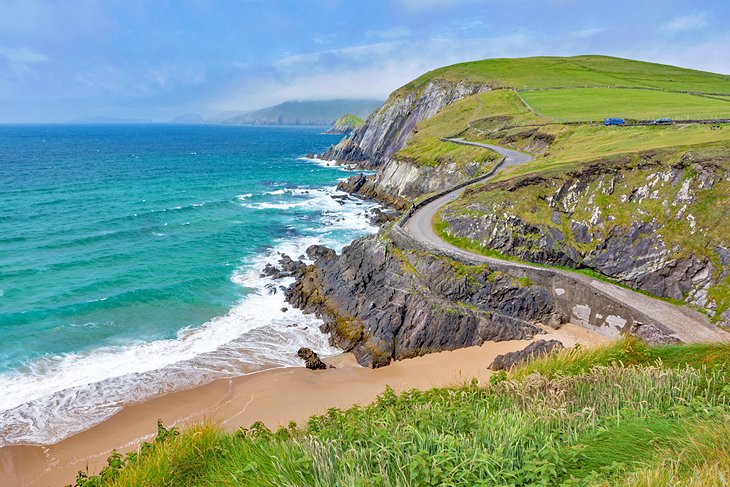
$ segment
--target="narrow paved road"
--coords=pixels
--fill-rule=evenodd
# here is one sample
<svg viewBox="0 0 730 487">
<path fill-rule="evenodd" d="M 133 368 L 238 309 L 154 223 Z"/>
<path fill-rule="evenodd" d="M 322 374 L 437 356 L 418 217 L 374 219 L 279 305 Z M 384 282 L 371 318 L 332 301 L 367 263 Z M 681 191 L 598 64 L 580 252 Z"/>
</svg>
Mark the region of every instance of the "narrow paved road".
<svg viewBox="0 0 730 487">
<path fill-rule="evenodd" d="M 679 307 L 663 301 L 581 274 L 553 268 L 552 271 L 585 283 L 594 289 L 609 295 L 672 329 L 680 339 L 687 342 L 730 341 L 730 334 L 710 324 L 706 317 L 691 309 Z M 539 268 L 531 265 L 511 262 L 488 257 L 459 248 L 441 239 L 433 230 L 433 218 L 442 207 L 459 197 L 467 187 L 449 193 L 417 210 L 404 225 L 404 229 L 414 238 L 430 248 L 443 251 L 488 263 L 498 263 L 516 268 Z M 450 142 L 481 147 L 493 150 L 506 157 L 499 169 L 528 162 L 534 159 L 527 154 L 497 146 L 466 141 L 462 139 L 444 139 Z"/>
</svg>

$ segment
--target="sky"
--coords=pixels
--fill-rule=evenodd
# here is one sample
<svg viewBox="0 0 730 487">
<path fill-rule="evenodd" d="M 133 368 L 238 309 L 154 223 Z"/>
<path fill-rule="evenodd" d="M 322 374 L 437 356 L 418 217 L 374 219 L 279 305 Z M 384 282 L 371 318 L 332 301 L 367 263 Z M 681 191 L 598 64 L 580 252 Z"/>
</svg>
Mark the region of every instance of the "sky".
<svg viewBox="0 0 730 487">
<path fill-rule="evenodd" d="M 62 122 L 91 117 L 103 117 L 165 121 L 190 112 L 210 117 L 222 112 L 252 110 L 290 100 L 349 98 L 385 99 L 391 91 L 429 70 L 449 64 L 485 58 L 548 55 L 606 54 L 730 74 L 730 1 L 620 0 L 397 0 L 387 1 L 313 0 L 0 0 L 0 123 Z"/>
</svg>

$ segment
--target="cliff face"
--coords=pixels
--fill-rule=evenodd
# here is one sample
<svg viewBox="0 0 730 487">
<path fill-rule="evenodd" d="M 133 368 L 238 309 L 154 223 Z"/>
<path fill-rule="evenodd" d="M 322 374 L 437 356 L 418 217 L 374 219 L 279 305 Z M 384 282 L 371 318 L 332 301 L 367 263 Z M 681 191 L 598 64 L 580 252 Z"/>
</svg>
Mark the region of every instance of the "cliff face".
<svg viewBox="0 0 730 487">
<path fill-rule="evenodd" d="M 325 321 L 323 331 L 329 333 L 334 344 L 355 354 L 361 365 L 376 367 L 387 365 L 392 359 L 401 359 L 432 352 L 478 345 L 487 339 L 494 341 L 529 338 L 541 331 L 533 322 L 560 320 L 552 314 L 555 307 L 553 295 L 545 288 L 491 269 L 484 265 L 467 265 L 423 251 L 401 249 L 382 235 L 357 239 L 338 256 L 331 255 L 318 259 L 314 265 L 307 267 L 287 292 L 288 302 L 305 311 L 314 313 Z"/>
<path fill-rule="evenodd" d="M 356 129 L 351 137 L 343 139 L 340 143 L 330 148 L 322 157 L 329 160 L 335 160 L 345 163 L 355 163 L 364 168 L 378 168 L 403 147 L 415 128 L 417 123 L 432 116 L 442 108 L 464 97 L 490 90 L 488 85 L 479 83 L 459 82 L 458 83 L 435 79 L 417 91 L 402 92 L 398 91 L 391 95 L 384 105 L 370 116 L 360 127 Z"/>
<path fill-rule="evenodd" d="M 719 321 L 730 326 L 730 278 L 729 274 L 730 256 L 730 220 L 721 205 L 726 204 L 730 188 L 730 159 L 726 156 L 704 159 L 689 152 L 673 163 L 665 163 L 662 154 L 643 153 L 638 159 L 624 158 L 618 161 L 602 161 L 588 165 L 564 177 L 549 179 L 534 177 L 487 185 L 480 190 L 468 192 L 460 203 L 444 210 L 441 215 L 448 235 L 477 241 L 482 246 L 534 262 L 593 269 L 633 288 L 647 291 L 657 296 L 682 300 L 707 310 Z"/>
<path fill-rule="evenodd" d="M 406 209 L 411 205 L 412 201 L 420 196 L 450 188 L 475 177 L 492 167 L 493 163 L 483 164 L 476 162 L 460 166 L 453 164 L 443 164 L 435 166 L 419 166 L 409 162 L 388 159 L 379 169 L 376 175 L 370 176 L 359 175 L 352 176 L 338 185 L 338 189 L 386 204 L 400 210 Z"/>
</svg>

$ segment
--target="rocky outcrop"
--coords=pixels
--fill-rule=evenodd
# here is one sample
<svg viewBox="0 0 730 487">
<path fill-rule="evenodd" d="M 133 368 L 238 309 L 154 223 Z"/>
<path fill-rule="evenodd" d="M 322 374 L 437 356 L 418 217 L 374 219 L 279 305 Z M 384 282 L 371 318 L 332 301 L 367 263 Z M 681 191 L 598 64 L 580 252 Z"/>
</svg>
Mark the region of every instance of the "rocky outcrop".
<svg viewBox="0 0 730 487">
<path fill-rule="evenodd" d="M 322 361 L 316 353 L 309 348 L 303 347 L 297 351 L 298 357 L 305 361 L 305 368 L 312 370 L 324 370 L 328 368 L 326 364 Z"/>
<path fill-rule="evenodd" d="M 411 203 L 408 199 L 404 198 L 397 194 L 391 193 L 382 189 L 375 175 L 366 176 L 361 173 L 338 183 L 337 190 L 343 191 L 368 199 L 376 201 L 400 211 L 410 207 Z"/>
<path fill-rule="evenodd" d="M 417 123 L 432 116 L 442 108 L 464 97 L 490 90 L 489 86 L 481 83 L 455 82 L 435 78 L 419 90 L 399 90 L 393 93 L 382 107 L 371 115 L 353 134 L 328 150 L 322 157 L 326 159 L 349 163 L 355 163 L 364 168 L 375 168 L 381 166 L 399 150 L 404 147 L 407 140 L 413 132 Z"/>
<path fill-rule="evenodd" d="M 542 331 L 534 324 L 549 319 L 554 309 L 554 297 L 548 290 L 523 279 L 516 279 L 503 272 L 494 272 L 484 265 L 468 265 L 419 250 L 402 250 L 381 235 L 360 238 L 344 249 L 342 255 L 306 268 L 287 292 L 288 302 L 308 313 L 314 313 L 324 320 L 323 331 L 330 334 L 332 344 L 354 353 L 360 364 L 373 367 L 387 365 L 391 360 L 418 356 L 426 353 L 478 345 L 487 340 L 497 341 L 529 338 Z"/>
<path fill-rule="evenodd" d="M 665 155 L 642 154 L 639 159 L 626 158 L 589 164 L 567 175 L 553 178 L 530 177 L 487 185 L 477 193 L 468 191 L 459 207 L 445 209 L 442 214 L 450 235 L 476 241 L 485 247 L 532 262 L 593 269 L 626 285 L 658 296 L 682 300 L 715 313 L 718 320 L 730 325 L 728 310 L 730 239 L 715 227 L 728 225 L 727 215 L 713 209 L 714 202 L 725 200 L 730 174 L 730 157 L 704 159 L 688 154 L 671 164 L 664 163 Z"/>
<path fill-rule="evenodd" d="M 308 247 L 305 252 L 308 258 L 315 262 L 319 262 L 328 261 L 336 257 L 336 253 L 334 250 L 324 246 L 315 244 Z"/>
<path fill-rule="evenodd" d="M 261 273 L 261 277 L 269 277 L 273 279 L 279 279 L 293 276 L 305 266 L 305 264 L 298 260 L 294 260 L 289 256 L 285 254 L 281 254 L 281 257 L 278 262 L 281 267 L 277 267 L 269 263 L 264 268 Z M 271 294 L 276 292 L 275 290 Z"/>
<path fill-rule="evenodd" d="M 498 355 L 489 367 L 491 370 L 508 370 L 515 366 L 526 362 L 549 354 L 562 349 L 563 347 L 562 343 L 556 340 L 538 340 L 528 345 L 526 348 L 519 351 Z"/>
<path fill-rule="evenodd" d="M 365 198 L 372 199 L 399 210 L 407 209 L 414 199 L 425 194 L 438 192 L 455 186 L 479 175 L 484 169 L 483 165 L 476 162 L 459 167 L 454 164 L 443 164 L 435 166 L 418 166 L 406 161 L 397 161 L 391 159 L 384 163 L 376 175 L 366 176 L 362 174 L 352 176 L 338 184 L 338 190 L 358 195 Z"/>
</svg>

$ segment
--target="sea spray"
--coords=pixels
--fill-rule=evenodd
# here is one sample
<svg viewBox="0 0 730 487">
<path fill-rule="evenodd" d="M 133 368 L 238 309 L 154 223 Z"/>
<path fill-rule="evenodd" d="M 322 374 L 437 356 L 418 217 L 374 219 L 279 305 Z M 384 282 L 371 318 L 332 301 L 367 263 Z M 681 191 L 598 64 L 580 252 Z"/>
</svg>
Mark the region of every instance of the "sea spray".
<svg viewBox="0 0 730 487">
<path fill-rule="evenodd" d="M 292 144 L 287 154 L 217 154 L 214 147 L 185 152 L 181 161 L 167 159 L 168 146 L 160 145 L 153 156 L 139 151 L 139 158 L 154 181 L 140 183 L 139 168 L 114 158 L 120 169 L 99 168 L 101 172 L 123 173 L 96 186 L 75 182 L 71 173 L 59 188 L 25 189 L 30 201 L 20 205 L 15 191 L 0 192 L 0 198 L 12 209 L 42 208 L 29 214 L 37 226 L 6 226 L 0 245 L 0 266 L 17 280 L 0 278 L 5 295 L 0 305 L 1 361 L 6 364 L 0 375 L 0 444 L 51 444 L 104 420 L 128 403 L 262 369 L 300 364 L 295 354 L 298 347 L 309 346 L 324 355 L 336 353 L 319 330 L 320 320 L 291 308 L 286 311 L 283 290 L 293 279 L 273 280 L 260 274 L 267 262 L 275 266 L 283 253 L 297 260 L 311 244 L 322 244 L 339 249 L 358 236 L 375 231 L 367 216 L 373 205 L 337 192 L 332 185 L 342 176 L 341 169 L 323 168 L 296 156 L 307 151 L 299 144 Z M 233 131 L 223 129 L 224 139 L 252 137 L 267 145 L 273 136 L 311 143 L 321 137 L 304 131 L 265 130 Z M 175 308 L 211 318 L 174 327 Z M 206 153 L 213 159 L 208 170 L 197 167 Z M 64 232 L 59 231 L 52 218 L 66 218 Z M 176 164 L 182 168 L 175 172 L 166 167 Z M 221 161 L 230 166 L 219 172 Z M 221 136 L 215 129 L 206 135 Z M 205 147 L 205 137 L 196 141 Z M 10 301 L 13 293 L 22 299 Z M 38 226 L 49 226 L 44 234 Z"/>
</svg>

